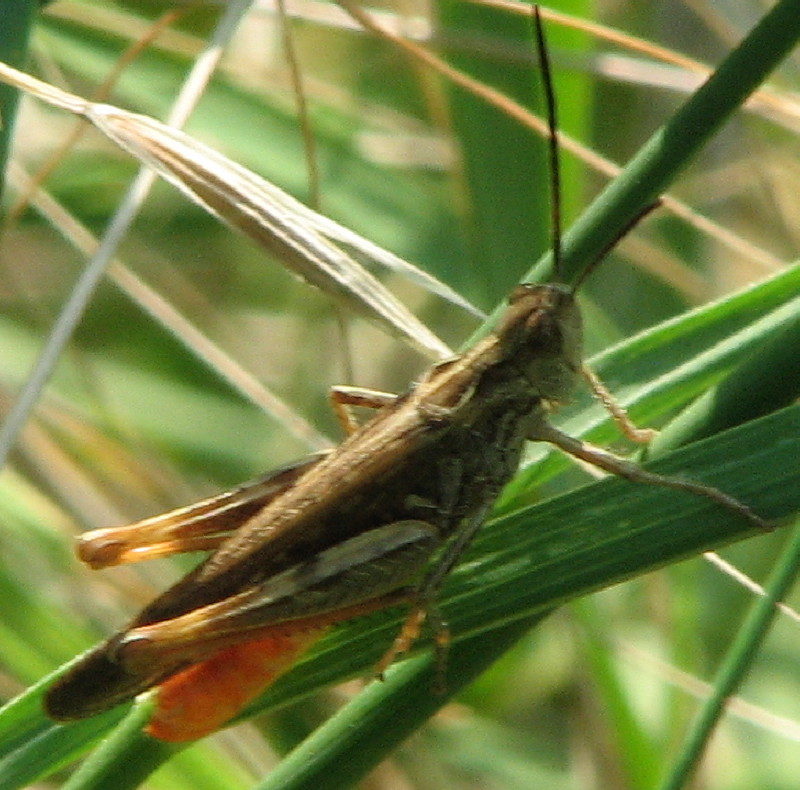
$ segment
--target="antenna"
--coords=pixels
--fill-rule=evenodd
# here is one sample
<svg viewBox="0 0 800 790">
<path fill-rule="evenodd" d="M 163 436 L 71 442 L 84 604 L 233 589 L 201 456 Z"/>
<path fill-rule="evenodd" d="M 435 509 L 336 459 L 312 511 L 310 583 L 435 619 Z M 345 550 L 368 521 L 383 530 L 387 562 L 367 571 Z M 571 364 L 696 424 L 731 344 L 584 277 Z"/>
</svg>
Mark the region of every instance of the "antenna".
<svg viewBox="0 0 800 790">
<path fill-rule="evenodd" d="M 561 229 L 561 174 L 557 132 L 558 125 L 556 100 L 546 40 L 539 5 L 533 5 L 534 32 L 538 52 L 544 90 L 548 130 L 548 144 L 550 171 L 551 238 L 554 275 L 557 280 L 563 277 Z"/>
<path fill-rule="evenodd" d="M 564 282 L 561 221 L 561 172 L 558 142 L 558 129 L 557 106 L 547 45 L 539 5 L 533 4 L 534 33 L 538 52 L 544 90 L 548 132 L 548 143 L 550 170 L 551 237 L 554 280 Z M 579 276 L 571 285 L 571 290 L 574 294 L 587 277 L 616 245 L 625 236 L 645 217 L 661 205 L 659 198 L 639 210 L 620 231 L 595 257 L 583 270 Z"/>
</svg>

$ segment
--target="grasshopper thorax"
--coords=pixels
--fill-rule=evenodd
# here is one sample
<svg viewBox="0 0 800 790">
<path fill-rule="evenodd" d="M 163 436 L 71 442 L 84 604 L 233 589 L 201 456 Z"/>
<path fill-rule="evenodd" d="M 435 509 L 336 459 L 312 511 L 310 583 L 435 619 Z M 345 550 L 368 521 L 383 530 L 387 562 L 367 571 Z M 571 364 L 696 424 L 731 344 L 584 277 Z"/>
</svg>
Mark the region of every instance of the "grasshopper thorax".
<svg viewBox="0 0 800 790">
<path fill-rule="evenodd" d="M 562 402 L 569 399 L 578 382 L 582 364 L 583 342 L 582 319 L 572 291 L 563 284 L 524 284 L 517 287 L 510 296 L 508 309 L 497 326 L 496 333 L 502 347 L 502 355 L 524 371 L 525 376 L 543 399 L 552 402 Z"/>
</svg>

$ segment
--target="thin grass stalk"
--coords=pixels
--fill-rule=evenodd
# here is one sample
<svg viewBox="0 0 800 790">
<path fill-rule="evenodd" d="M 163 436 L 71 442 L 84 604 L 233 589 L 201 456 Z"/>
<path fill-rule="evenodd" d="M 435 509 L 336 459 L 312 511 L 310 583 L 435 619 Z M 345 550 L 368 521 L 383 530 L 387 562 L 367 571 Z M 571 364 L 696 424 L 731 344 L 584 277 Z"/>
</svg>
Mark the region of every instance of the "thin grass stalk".
<svg viewBox="0 0 800 790">
<path fill-rule="evenodd" d="M 756 599 L 746 619 L 726 654 L 713 684 L 713 692 L 703 705 L 676 757 L 672 759 L 663 781 L 659 786 L 660 790 L 679 790 L 686 785 L 696 771 L 715 728 L 724 714 L 726 703 L 740 686 L 754 662 L 772 623 L 779 612 L 778 605 L 790 591 L 800 571 L 800 530 L 796 526 L 791 537 L 765 588 L 764 595 Z"/>
</svg>

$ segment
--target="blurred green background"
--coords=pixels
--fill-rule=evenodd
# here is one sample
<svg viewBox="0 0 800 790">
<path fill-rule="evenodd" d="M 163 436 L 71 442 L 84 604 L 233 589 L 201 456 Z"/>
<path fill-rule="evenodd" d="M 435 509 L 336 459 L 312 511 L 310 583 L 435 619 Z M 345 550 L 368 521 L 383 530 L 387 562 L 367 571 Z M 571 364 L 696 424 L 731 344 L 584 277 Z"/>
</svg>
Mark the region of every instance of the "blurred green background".
<svg viewBox="0 0 800 790">
<path fill-rule="evenodd" d="M 335 5 L 300 1 L 290 5 L 292 31 L 317 151 L 318 199 L 299 127 L 279 21 L 270 3 L 257 4 L 247 15 L 187 127 L 192 134 L 351 228 L 434 274 L 488 313 L 549 245 L 548 172 L 542 142 L 518 124 L 360 29 Z M 0 601 L 0 694 L 5 700 L 117 627 L 188 565 L 177 562 L 94 573 L 78 566 L 71 553 L 72 535 L 86 529 L 138 519 L 229 487 L 309 450 L 294 430 L 244 400 L 112 281 L 105 281 L 97 293 L 0 482 Z M 561 610 L 515 648 L 368 779 L 366 787 L 463 788 L 635 788 L 652 786 L 660 754 L 676 744 L 752 594 L 700 558 L 612 589 Z M 343 382 L 398 391 L 422 371 L 425 360 L 358 320 L 342 335 L 336 307 L 163 183 L 157 184 L 118 257 L 220 347 L 334 442 L 340 434 L 327 406 L 327 387 Z M 767 276 L 797 255 L 798 237 L 796 98 L 800 65 L 795 57 L 775 76 L 772 94 L 732 121 L 670 193 L 721 228 L 716 236 L 670 211 L 661 211 L 614 253 L 585 289 L 590 352 Z M 162 32 L 127 61 L 103 101 L 162 118 L 221 10 L 215 5 L 57 1 L 44 8 L 31 33 L 28 70 L 91 99 L 124 55 L 167 13 L 176 12 Z M 18 119 L 0 243 L 0 403 L 9 406 L 86 259 L 64 240 L 67 225 L 32 208 L 11 211 L 26 190 L 19 169 L 32 175 L 47 165 L 78 122 L 63 113 L 25 99 Z M 622 164 L 696 85 L 691 72 L 581 30 L 550 24 L 548 31 L 563 131 Z M 696 787 L 794 789 L 800 769 L 797 623 L 784 617 L 766 642 L 742 701 L 724 720 Z M 526 17 L 454 0 L 434 5 L 385 2 L 380 20 L 416 36 L 451 63 L 536 109 L 541 101 Z M 351 688 L 345 686 L 193 746 L 148 780 L 147 788 L 249 788 L 282 751 L 316 725 Z M 761 5 L 748 0 L 725 2 L 576 2 L 552 6 L 708 64 L 716 63 L 759 17 Z M 86 129 L 46 176 L 43 188 L 75 219 L 100 234 L 137 169 L 135 163 L 92 129 Z M 398 279 L 388 279 L 395 292 L 454 348 L 464 342 L 478 322 Z M 567 224 L 606 181 L 604 176 L 566 155 L 564 217 Z M 727 549 L 726 556 L 756 578 L 763 578 L 780 544 L 769 536 Z M 66 772 L 36 786 L 60 787 Z"/>
</svg>

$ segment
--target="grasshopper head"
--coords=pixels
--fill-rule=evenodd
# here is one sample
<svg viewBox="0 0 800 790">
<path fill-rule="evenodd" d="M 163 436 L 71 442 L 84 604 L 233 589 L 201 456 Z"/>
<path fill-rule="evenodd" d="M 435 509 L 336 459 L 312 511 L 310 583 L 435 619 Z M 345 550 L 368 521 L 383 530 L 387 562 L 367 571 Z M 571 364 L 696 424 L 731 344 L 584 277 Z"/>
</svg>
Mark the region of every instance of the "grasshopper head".
<svg viewBox="0 0 800 790">
<path fill-rule="evenodd" d="M 495 331 L 503 347 L 503 357 L 524 370 L 526 377 L 543 399 L 555 402 L 568 400 L 577 383 L 582 363 L 582 319 L 572 291 L 564 285 L 556 284 L 531 285 L 524 284 L 517 287 L 510 296 L 508 309 Z"/>
</svg>

